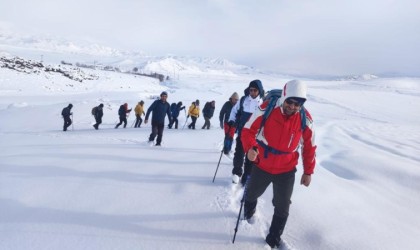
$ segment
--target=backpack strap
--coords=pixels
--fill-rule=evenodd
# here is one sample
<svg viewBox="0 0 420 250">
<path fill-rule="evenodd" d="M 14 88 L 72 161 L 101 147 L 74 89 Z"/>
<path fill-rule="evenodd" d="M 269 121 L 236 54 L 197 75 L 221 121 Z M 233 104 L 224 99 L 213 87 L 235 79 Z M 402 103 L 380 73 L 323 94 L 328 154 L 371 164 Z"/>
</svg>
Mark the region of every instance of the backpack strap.
<svg viewBox="0 0 420 250">
<path fill-rule="evenodd" d="M 278 99 L 278 97 L 272 97 L 269 101 L 269 102 L 263 115 L 263 118 L 260 126 L 260 130 L 261 132 L 261 127 L 262 129 L 269 115 L 270 115 L 276 104 Z"/>
<path fill-rule="evenodd" d="M 306 110 L 303 105 L 300 110 L 301 122 L 301 127 L 302 133 L 306 127 Z"/>
</svg>

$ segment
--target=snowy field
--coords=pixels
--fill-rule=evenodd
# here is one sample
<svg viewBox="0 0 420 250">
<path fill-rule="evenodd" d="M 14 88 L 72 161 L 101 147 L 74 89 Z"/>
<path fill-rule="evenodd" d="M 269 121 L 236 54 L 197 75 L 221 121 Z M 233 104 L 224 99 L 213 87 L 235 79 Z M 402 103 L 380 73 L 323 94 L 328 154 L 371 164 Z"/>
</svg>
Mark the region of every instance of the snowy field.
<svg viewBox="0 0 420 250">
<path fill-rule="evenodd" d="M 223 155 L 215 182 L 212 181 L 220 155 L 224 133 L 218 126 L 218 115 L 221 107 L 235 90 L 241 95 L 252 79 L 261 79 L 265 89 L 280 88 L 290 78 L 259 74 L 196 74 L 182 75 L 174 82 L 161 84 L 155 79 L 112 72 L 91 71 L 98 76 L 97 80 L 78 82 L 52 74 L 25 74 L 0 67 L 0 249 L 69 249 L 267 249 L 264 240 L 274 210 L 271 203 L 272 191 L 270 187 L 258 202 L 255 225 L 240 221 L 235 244 L 231 243 L 243 191 L 231 183 L 232 161 Z M 317 164 L 311 185 L 307 188 L 296 182 L 289 219 L 283 236 L 284 244 L 282 249 L 417 249 L 420 245 L 420 114 L 420 78 L 377 78 L 364 80 L 326 81 L 303 79 L 308 85 L 309 100 L 306 105 L 315 120 L 317 151 Z M 187 107 L 198 98 L 203 106 L 206 101 L 216 100 L 216 109 L 210 130 L 201 130 L 204 120 L 200 115 L 196 130 L 182 129 L 186 118 L 182 110 L 179 130 L 165 128 L 162 147 L 152 147 L 147 144 L 151 124 L 136 128 L 131 128 L 135 115 L 129 116 L 127 129 L 115 129 L 118 107 L 126 101 L 131 109 L 139 100 L 144 100 L 146 109 L 163 90 L 169 91 L 168 102 L 182 101 Z M 74 124 L 67 133 L 62 131 L 61 109 L 73 103 Z M 90 113 L 91 108 L 100 103 L 105 105 L 103 123 L 98 131 L 93 129 L 94 120 Z M 299 165 L 297 175 L 299 179 L 303 169 Z"/>
</svg>

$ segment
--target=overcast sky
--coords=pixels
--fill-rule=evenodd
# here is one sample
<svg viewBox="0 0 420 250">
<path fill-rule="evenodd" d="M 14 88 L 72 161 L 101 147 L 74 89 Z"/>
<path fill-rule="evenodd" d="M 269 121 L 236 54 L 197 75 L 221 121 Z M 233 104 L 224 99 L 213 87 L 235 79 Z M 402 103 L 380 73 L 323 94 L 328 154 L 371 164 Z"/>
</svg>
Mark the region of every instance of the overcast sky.
<svg viewBox="0 0 420 250">
<path fill-rule="evenodd" d="M 354 0 L 348 1 L 324 0 L 137 0 L 0 0 L 0 25 L 25 34 L 46 34 L 58 36 L 71 40 L 86 40 L 119 49 L 142 51 L 151 55 L 165 55 L 169 54 L 197 56 L 222 57 L 241 64 L 293 74 L 337 75 L 370 73 L 381 74 L 420 75 L 420 0 Z"/>
</svg>

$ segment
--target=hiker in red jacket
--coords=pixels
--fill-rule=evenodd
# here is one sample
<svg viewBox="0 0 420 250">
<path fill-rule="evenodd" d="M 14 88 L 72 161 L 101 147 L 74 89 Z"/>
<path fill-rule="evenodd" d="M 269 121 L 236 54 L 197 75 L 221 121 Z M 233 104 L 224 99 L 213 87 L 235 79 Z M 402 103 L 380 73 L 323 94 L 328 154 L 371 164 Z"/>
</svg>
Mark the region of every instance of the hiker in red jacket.
<svg viewBox="0 0 420 250">
<path fill-rule="evenodd" d="M 241 139 L 248 158 L 254 165 L 246 186 L 246 192 L 244 208 L 244 215 L 247 220 L 251 219 L 256 210 L 257 200 L 265 191 L 269 184 L 273 183 L 273 198 L 274 212 L 269 232 L 265 241 L 272 247 L 279 247 L 281 241 L 280 237 L 283 232 L 288 217 L 295 178 L 296 166 L 298 162 L 299 154 L 298 150 L 300 146 L 303 163 L 303 174 L 300 181 L 302 185 L 309 186 L 316 162 L 315 157 L 316 146 L 314 140 L 313 122 L 310 113 L 302 107 L 307 98 L 306 93 L 306 85 L 299 80 L 293 80 L 286 83 L 282 91 L 282 95 L 277 101 L 276 105 L 267 118 L 262 128 L 261 124 L 268 102 L 264 102 L 253 114 L 242 130 Z M 300 109 L 304 109 L 301 114 Z"/>
</svg>

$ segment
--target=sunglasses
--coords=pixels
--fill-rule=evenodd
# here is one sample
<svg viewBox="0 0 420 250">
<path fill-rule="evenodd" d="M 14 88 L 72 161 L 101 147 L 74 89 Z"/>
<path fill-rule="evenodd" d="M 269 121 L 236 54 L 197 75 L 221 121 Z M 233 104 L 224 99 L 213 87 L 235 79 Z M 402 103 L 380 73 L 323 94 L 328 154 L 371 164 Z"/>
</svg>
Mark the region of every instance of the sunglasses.
<svg viewBox="0 0 420 250">
<path fill-rule="evenodd" d="M 303 104 L 293 99 L 288 98 L 288 99 L 285 100 L 285 102 L 289 105 L 293 105 L 297 107 L 299 107 Z"/>
</svg>

